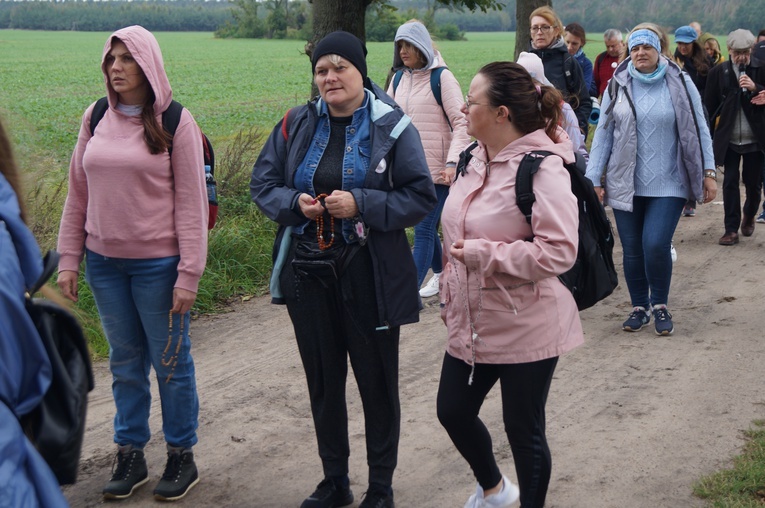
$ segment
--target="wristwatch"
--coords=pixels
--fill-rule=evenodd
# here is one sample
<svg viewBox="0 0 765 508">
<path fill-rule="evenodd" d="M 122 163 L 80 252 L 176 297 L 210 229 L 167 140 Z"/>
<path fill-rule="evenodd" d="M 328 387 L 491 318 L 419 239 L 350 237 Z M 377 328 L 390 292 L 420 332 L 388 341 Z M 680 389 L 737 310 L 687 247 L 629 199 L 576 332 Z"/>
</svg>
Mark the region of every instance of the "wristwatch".
<svg viewBox="0 0 765 508">
<path fill-rule="evenodd" d="M 704 177 L 707 178 L 711 178 L 716 180 L 716 178 L 717 174 L 715 170 L 711 170 L 707 169 L 709 170 L 704 170 Z"/>
</svg>

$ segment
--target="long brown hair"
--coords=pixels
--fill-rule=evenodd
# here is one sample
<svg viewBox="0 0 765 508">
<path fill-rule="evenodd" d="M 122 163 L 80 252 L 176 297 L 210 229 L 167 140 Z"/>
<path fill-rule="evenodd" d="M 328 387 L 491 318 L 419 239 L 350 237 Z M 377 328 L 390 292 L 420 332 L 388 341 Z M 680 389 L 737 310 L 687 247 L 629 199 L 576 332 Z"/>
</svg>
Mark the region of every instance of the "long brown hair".
<svg viewBox="0 0 765 508">
<path fill-rule="evenodd" d="M 510 116 L 513 123 L 518 130 L 525 134 L 544 128 L 547 135 L 552 139 L 557 141 L 557 131 L 562 119 L 561 103 L 563 99 L 561 93 L 552 86 L 541 86 L 538 90 L 527 70 L 522 66 L 514 62 L 492 62 L 479 69 L 479 73 L 488 79 L 487 99 L 493 107 L 506 106 L 510 111 Z"/>
<path fill-rule="evenodd" d="M 142 110 L 141 117 L 144 127 L 144 138 L 149 148 L 150 154 L 161 154 L 168 150 L 172 142 L 173 136 L 164 129 L 162 125 L 157 122 L 154 109 L 155 96 L 152 88 L 148 94 Z"/>
<path fill-rule="evenodd" d="M 689 58 L 693 64 L 699 76 L 706 76 L 710 68 L 709 58 L 704 48 L 702 48 L 698 41 L 696 39 L 690 43 L 691 47 L 691 54 Z M 675 61 L 679 64 L 681 68 L 684 66 L 683 56 L 682 56 L 677 49 Z"/>
<path fill-rule="evenodd" d="M 6 179 L 9 183 L 17 198 L 21 213 L 22 220 L 26 221 L 26 216 L 24 202 L 19 196 L 21 195 L 21 177 L 18 172 L 9 138 L 0 120 L 0 172 Z"/>
</svg>

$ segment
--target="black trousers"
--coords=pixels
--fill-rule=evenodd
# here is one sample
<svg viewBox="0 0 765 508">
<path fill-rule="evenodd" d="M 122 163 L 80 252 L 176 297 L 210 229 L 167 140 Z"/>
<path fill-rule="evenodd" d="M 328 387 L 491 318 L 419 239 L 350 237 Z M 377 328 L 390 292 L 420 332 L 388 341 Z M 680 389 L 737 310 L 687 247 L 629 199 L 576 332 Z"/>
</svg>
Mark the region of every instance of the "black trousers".
<svg viewBox="0 0 765 508">
<path fill-rule="evenodd" d="M 349 454 L 348 419 L 346 400 L 346 382 L 349 358 L 361 397 L 364 414 L 369 482 L 390 486 L 396 465 L 400 428 L 400 404 L 398 387 L 399 353 L 399 327 L 376 332 L 378 317 L 371 258 L 366 246 L 356 253 L 338 281 L 324 281 L 305 275 L 296 275 L 290 264 L 294 251 L 290 255 L 280 277 L 280 281 L 294 329 L 307 381 L 313 419 L 325 477 L 347 475 Z"/>
<path fill-rule="evenodd" d="M 529 363 L 517 364 L 476 364 L 473 385 L 467 385 L 471 367 L 447 353 L 444 358 L 437 400 L 438 417 L 458 450 L 470 465 L 479 484 L 486 490 L 494 487 L 501 481 L 501 474 L 494 457 L 491 436 L 478 415 L 487 394 L 499 379 L 502 391 L 502 402 L 505 430 L 511 447 L 520 489 L 520 501 L 523 508 L 543 508 L 549 483 L 552 466 L 551 457 L 545 434 L 545 406 L 554 370 L 558 361 L 557 357 Z"/>
<path fill-rule="evenodd" d="M 742 218 L 742 211 L 739 184 L 742 177 L 745 187 L 745 201 L 743 207 L 743 214 L 749 217 L 756 218 L 761 200 L 760 194 L 762 186 L 763 168 L 765 161 L 765 152 L 761 151 L 748 152 L 742 154 L 728 147 L 724 161 L 723 196 L 725 219 L 724 218 L 725 232 L 737 232 L 740 226 Z M 743 158 L 743 164 L 741 174 L 738 168 Z"/>
</svg>

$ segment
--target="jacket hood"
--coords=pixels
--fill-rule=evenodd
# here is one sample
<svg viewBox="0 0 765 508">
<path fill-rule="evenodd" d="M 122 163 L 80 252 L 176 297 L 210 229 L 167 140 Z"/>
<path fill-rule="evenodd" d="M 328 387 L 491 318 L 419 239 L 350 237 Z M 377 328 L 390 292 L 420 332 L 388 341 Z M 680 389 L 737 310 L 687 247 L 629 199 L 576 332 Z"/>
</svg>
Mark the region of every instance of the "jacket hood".
<svg viewBox="0 0 765 508">
<path fill-rule="evenodd" d="M 625 85 L 630 78 L 629 71 L 629 63 L 632 59 L 629 56 L 620 62 L 614 72 L 613 77 L 617 79 L 615 80 L 622 85 Z M 677 63 L 667 58 L 663 55 L 659 55 L 659 61 L 668 64 L 667 72 L 672 72 L 679 74 L 682 70 Z"/>
<path fill-rule="evenodd" d="M 550 45 L 543 49 L 537 48 L 533 45 L 533 40 L 529 39 L 529 49 L 537 51 L 555 51 L 564 52 L 568 55 L 568 50 L 564 40 L 561 36 L 559 38 L 553 41 Z"/>
<path fill-rule="evenodd" d="M 154 108 L 156 114 L 164 112 L 172 101 L 172 90 L 165 71 L 161 49 L 153 34 L 139 25 L 133 25 L 116 31 L 109 36 L 104 47 L 101 66 L 106 86 L 109 103 L 111 107 L 116 107 L 119 97 L 112 87 L 106 69 L 106 56 L 111 51 L 113 43 L 117 39 L 123 42 L 144 73 L 155 97 Z"/>
<path fill-rule="evenodd" d="M 561 127 L 557 127 L 557 141 L 552 140 L 543 129 L 539 129 L 523 136 L 510 143 L 504 148 L 494 157 L 493 161 L 498 162 L 505 161 L 526 153 L 537 150 L 545 150 L 561 157 L 565 163 L 571 163 L 575 162 L 575 157 L 572 143 L 569 137 Z M 482 152 L 478 160 L 485 159 L 486 155 L 485 146 L 479 142 L 479 146 Z"/>
<path fill-rule="evenodd" d="M 22 221 L 17 197 L 6 178 L 0 173 L 0 218 L 4 223 L 10 235 L 17 254 L 26 289 L 31 288 L 41 275 L 43 270 L 42 257 L 37 243 L 32 233 Z"/>
<path fill-rule="evenodd" d="M 428 69 L 432 68 L 437 59 L 436 51 L 434 50 L 431 37 L 426 27 L 421 22 L 411 22 L 402 24 L 398 29 L 394 41 L 397 42 L 402 40 L 407 42 L 418 49 L 425 57 L 427 61 L 425 68 Z M 394 44 L 393 68 L 398 69 L 403 68 L 404 64 L 401 58 L 396 44 Z"/>
</svg>

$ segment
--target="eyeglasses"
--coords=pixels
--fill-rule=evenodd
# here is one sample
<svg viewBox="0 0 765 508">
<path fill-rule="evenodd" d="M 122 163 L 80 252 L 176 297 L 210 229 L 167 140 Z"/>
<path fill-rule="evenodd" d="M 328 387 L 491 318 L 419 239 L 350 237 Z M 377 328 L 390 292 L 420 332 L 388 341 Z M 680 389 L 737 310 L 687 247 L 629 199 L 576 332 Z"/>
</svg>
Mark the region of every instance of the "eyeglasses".
<svg viewBox="0 0 765 508">
<path fill-rule="evenodd" d="M 553 27 L 548 25 L 544 25 L 540 26 L 531 26 L 529 31 L 533 34 L 539 32 L 545 33 L 545 34 L 549 32 Z"/>
<path fill-rule="evenodd" d="M 468 109 L 473 105 L 488 105 L 488 104 L 472 102 L 468 95 L 466 95 L 465 98 L 465 103 L 466 109 Z"/>
</svg>

